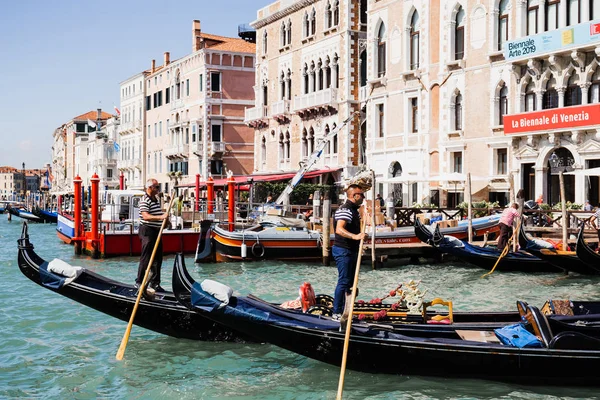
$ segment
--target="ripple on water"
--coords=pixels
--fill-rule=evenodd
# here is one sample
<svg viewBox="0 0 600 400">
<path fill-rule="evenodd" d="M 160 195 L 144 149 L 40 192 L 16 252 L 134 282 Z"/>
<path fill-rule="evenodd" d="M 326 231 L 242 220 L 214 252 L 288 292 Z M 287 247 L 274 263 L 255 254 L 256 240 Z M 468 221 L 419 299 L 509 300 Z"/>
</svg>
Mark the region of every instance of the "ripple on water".
<svg viewBox="0 0 600 400">
<path fill-rule="evenodd" d="M 16 262 L 16 241 L 22 229 L 17 221 L 7 222 L 0 217 L 0 269 L 4 276 L 0 283 L 0 326 L 0 398 L 46 398 L 185 399 L 242 398 L 271 399 L 329 399 L 335 397 L 340 369 L 289 352 L 271 345 L 257 344 L 208 343 L 170 338 L 137 327 L 133 328 L 124 361 L 115 361 L 115 355 L 125 329 L 125 323 L 99 313 L 32 283 L 19 272 Z M 405 262 L 396 267 L 372 271 L 366 264 L 361 267 L 359 298 L 367 300 L 384 295 L 400 283 L 411 279 L 420 280 L 429 297 L 452 299 L 457 310 L 496 310 L 515 309 L 515 299 L 521 299 L 540 306 L 549 298 L 598 299 L 600 278 L 596 277 L 509 273 L 496 272 L 487 278 L 480 278 L 485 271 L 460 265 L 409 264 Z M 347 399 L 435 399 L 439 398 L 510 399 L 595 398 L 596 390 L 581 388 L 531 387 L 479 380 L 376 375 L 347 371 L 344 394 Z M 187 265 L 195 279 L 211 278 L 229 285 L 239 294 L 252 293 L 269 301 L 280 302 L 297 297 L 299 284 L 310 281 L 318 293 L 333 293 L 337 275 L 336 268 L 288 262 L 279 262 L 195 265 L 188 256 Z M 74 265 L 80 265 L 120 281 L 133 282 L 137 269 L 136 257 L 101 260 L 73 256 L 73 247 L 64 244 L 57 239 L 54 225 L 31 225 L 30 235 L 38 253 L 45 259 L 60 258 Z M 164 260 L 163 286 L 169 287 L 173 256 Z"/>
</svg>

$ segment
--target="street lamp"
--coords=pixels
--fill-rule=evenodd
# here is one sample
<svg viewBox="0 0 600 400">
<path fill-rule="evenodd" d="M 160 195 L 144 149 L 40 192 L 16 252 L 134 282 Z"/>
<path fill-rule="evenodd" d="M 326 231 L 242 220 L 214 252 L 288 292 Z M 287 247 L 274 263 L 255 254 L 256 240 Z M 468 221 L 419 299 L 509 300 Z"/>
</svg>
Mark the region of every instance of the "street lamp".
<svg viewBox="0 0 600 400">
<path fill-rule="evenodd" d="M 560 158 L 555 154 L 557 153 L 553 153 L 549 158 L 548 162 L 549 160 L 550 165 L 553 170 L 557 169 L 560 165 Z"/>
</svg>

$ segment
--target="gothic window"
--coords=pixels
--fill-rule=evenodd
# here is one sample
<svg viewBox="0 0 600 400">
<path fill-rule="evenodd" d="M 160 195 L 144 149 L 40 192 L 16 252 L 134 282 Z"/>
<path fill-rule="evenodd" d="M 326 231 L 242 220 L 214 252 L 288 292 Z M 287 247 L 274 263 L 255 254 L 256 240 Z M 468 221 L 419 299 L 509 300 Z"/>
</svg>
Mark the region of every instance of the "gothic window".
<svg viewBox="0 0 600 400">
<path fill-rule="evenodd" d="M 328 1 L 326 6 L 325 19 L 325 28 L 328 29 L 332 27 L 332 20 L 333 22 L 332 15 L 332 8 L 330 2 Z"/>
<path fill-rule="evenodd" d="M 458 11 L 456 16 L 455 35 L 455 60 L 460 60 L 464 58 L 464 42 L 465 14 L 464 10 L 461 5 Z"/>
<path fill-rule="evenodd" d="M 331 139 L 332 145 L 333 154 L 337 154 L 338 152 L 338 139 L 339 135 L 338 134 L 334 134 L 336 135 Z M 333 130 L 337 129 L 336 128 L 336 126 L 335 122 L 332 126 Z"/>
<path fill-rule="evenodd" d="M 525 90 L 525 112 L 535 111 L 536 109 L 536 100 L 535 85 L 533 81 L 530 81 L 526 87 Z"/>
<path fill-rule="evenodd" d="M 420 27 L 419 15 L 417 11 L 414 11 L 411 19 L 410 28 L 410 70 L 419 69 L 419 63 Z"/>
<path fill-rule="evenodd" d="M 508 39 L 509 29 L 509 12 L 508 10 L 509 0 L 501 0 L 499 5 L 498 26 L 498 41 L 497 50 L 502 51 L 505 43 Z"/>
<path fill-rule="evenodd" d="M 302 145 L 301 151 L 302 149 L 302 158 L 307 158 L 308 156 L 308 136 L 306 128 L 304 128 L 302 134 L 301 147 Z"/>
<path fill-rule="evenodd" d="M 309 74 L 308 67 L 305 63 L 303 72 L 304 84 L 304 89 L 303 93 L 306 94 L 310 93 L 309 92 Z"/>
<path fill-rule="evenodd" d="M 581 88 L 578 83 L 578 79 L 574 72 L 569 79 L 566 90 L 565 95 L 565 106 L 571 106 L 580 105 L 582 102 L 582 95 Z"/>
<path fill-rule="evenodd" d="M 377 57 L 378 77 L 384 76 L 386 72 L 386 40 L 385 35 L 386 33 L 385 26 L 382 22 L 379 28 L 377 39 Z"/>
<path fill-rule="evenodd" d="M 262 138 L 261 145 L 261 162 L 263 165 L 266 164 L 267 154 L 266 139 L 267 138 L 263 136 Z"/>
<path fill-rule="evenodd" d="M 462 96 L 459 92 L 455 98 L 454 122 L 455 122 L 454 130 L 458 131 L 463 129 L 462 118 L 462 111 L 463 105 Z"/>
<path fill-rule="evenodd" d="M 327 142 L 324 151 L 325 154 L 328 155 L 331 153 L 331 141 L 326 139 L 325 140 L 327 140 Z M 324 130 L 324 134 L 325 138 L 329 135 L 330 131 L 329 125 L 326 125 Z"/>
<path fill-rule="evenodd" d="M 289 130 L 287 133 L 286 131 L 285 142 L 285 159 L 289 161 L 290 157 L 290 135 Z"/>
<path fill-rule="evenodd" d="M 316 70 L 314 62 L 312 62 L 311 65 L 310 72 L 311 78 L 312 84 L 311 82 L 310 92 L 315 92 L 316 90 Z"/>
<path fill-rule="evenodd" d="M 286 79 L 288 87 L 287 94 L 287 100 L 291 100 L 292 92 L 291 75 L 291 71 L 289 68 L 287 71 Z"/>
<path fill-rule="evenodd" d="M 317 65 L 318 73 L 318 90 L 323 90 L 324 88 L 324 71 L 323 64 L 321 60 L 319 60 Z"/>
<path fill-rule="evenodd" d="M 328 57 L 326 61 L 325 72 L 325 86 L 326 88 L 330 88 L 332 84 L 331 73 L 331 65 L 329 57 Z"/>
<path fill-rule="evenodd" d="M 311 35 L 315 35 L 316 31 L 316 12 L 314 8 L 313 8 L 311 13 L 310 22 L 310 33 Z"/>
<path fill-rule="evenodd" d="M 286 45 L 287 36 L 286 31 L 286 27 L 285 22 L 282 22 L 280 30 L 280 46 L 283 47 Z"/>
<path fill-rule="evenodd" d="M 315 138 L 313 126 L 309 129 L 308 142 L 308 151 L 309 155 L 313 153 L 314 151 Z"/>
<path fill-rule="evenodd" d="M 589 103 L 599 103 L 600 101 L 600 66 L 597 66 L 595 71 L 591 79 L 591 85 L 590 87 L 588 97 L 589 95 Z"/>
<path fill-rule="evenodd" d="M 340 9 L 339 0 L 335 0 L 333 8 L 333 26 L 335 26 L 339 25 L 340 13 Z"/>
<path fill-rule="evenodd" d="M 546 91 L 543 96 L 543 109 L 552 109 L 558 107 L 558 93 L 555 87 L 556 83 L 555 79 L 551 78 L 547 83 L 546 87 Z"/>
<path fill-rule="evenodd" d="M 286 99 L 285 98 L 285 89 L 286 87 L 285 76 L 284 72 L 282 72 L 280 78 L 280 100 Z"/>
<path fill-rule="evenodd" d="M 503 85 L 499 93 L 499 125 L 503 125 L 503 117 L 508 114 L 508 89 L 506 85 Z"/>
<path fill-rule="evenodd" d="M 292 24 L 291 20 L 292 19 L 288 20 L 287 31 L 287 44 L 290 45 L 291 45 L 292 39 Z"/>
<path fill-rule="evenodd" d="M 308 13 L 306 13 L 304 14 L 303 23 L 303 30 L 304 36 L 305 38 L 310 36 L 310 26 Z"/>
</svg>

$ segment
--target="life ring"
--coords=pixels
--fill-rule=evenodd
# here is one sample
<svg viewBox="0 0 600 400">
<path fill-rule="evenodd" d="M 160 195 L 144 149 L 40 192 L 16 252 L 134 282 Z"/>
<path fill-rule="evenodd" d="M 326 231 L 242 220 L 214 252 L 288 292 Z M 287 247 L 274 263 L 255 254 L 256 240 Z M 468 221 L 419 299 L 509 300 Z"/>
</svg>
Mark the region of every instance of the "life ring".
<svg viewBox="0 0 600 400">
<path fill-rule="evenodd" d="M 251 251 L 254 257 L 260 258 L 263 257 L 265 253 L 265 249 L 263 245 L 259 242 L 257 242 L 252 245 Z"/>
</svg>

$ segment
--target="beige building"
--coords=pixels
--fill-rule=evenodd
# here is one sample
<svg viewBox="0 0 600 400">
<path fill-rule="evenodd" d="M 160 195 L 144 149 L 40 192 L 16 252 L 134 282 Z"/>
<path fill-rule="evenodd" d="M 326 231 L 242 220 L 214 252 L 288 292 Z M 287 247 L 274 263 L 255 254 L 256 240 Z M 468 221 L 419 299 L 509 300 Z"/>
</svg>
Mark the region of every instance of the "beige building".
<svg viewBox="0 0 600 400">
<path fill-rule="evenodd" d="M 119 150 L 117 165 L 119 173 L 124 175 L 125 183 L 126 187 L 130 189 L 138 189 L 144 187 L 144 173 L 143 169 L 144 153 L 144 122 L 145 114 L 144 110 L 145 88 L 145 76 L 148 72 L 144 72 L 135 75 L 120 83 L 120 109 L 121 113 L 119 120 L 118 135 L 116 139 L 119 146 Z"/>
<path fill-rule="evenodd" d="M 23 176 L 23 172 L 13 167 L 4 166 L 0 168 L 0 199 L 5 200 L 16 200 L 23 195 L 24 181 Z"/>
<path fill-rule="evenodd" d="M 258 11 L 256 20 L 250 24 L 257 29 L 257 55 L 255 89 L 256 104 L 245 112 L 245 122 L 255 129 L 254 143 L 256 149 L 254 171 L 261 173 L 296 171 L 300 163 L 307 159 L 319 142 L 353 113 L 359 110 L 359 53 L 361 46 L 366 45 L 366 2 L 357 0 L 279 0 Z M 329 183 L 339 179 L 343 168 L 353 170 L 360 162 L 359 124 L 360 120 L 358 116 L 330 140 L 315 168 L 337 171 L 328 179 Z"/>
<path fill-rule="evenodd" d="M 527 198 L 535 198 L 542 193 L 548 202 L 558 203 L 557 169 L 550 169 L 549 159 L 554 154 L 572 169 L 600 166 L 598 123 L 581 124 L 576 130 L 568 123 L 561 127 L 543 126 L 538 129 L 515 132 L 505 126 L 508 116 L 519 121 L 520 113 L 598 102 L 595 88 L 600 80 L 597 57 L 600 52 L 600 35 L 589 34 L 584 42 L 578 43 L 579 33 L 569 39 L 569 32 L 593 32 L 594 26 L 586 21 L 599 17 L 600 7 L 591 0 L 535 1 L 498 0 L 432 1 L 369 0 L 368 13 L 367 76 L 366 90 L 372 93 L 366 120 L 367 164 L 375 169 L 379 180 L 391 182 L 378 187 L 384 196 L 391 195 L 405 205 L 431 202 L 450 207 L 464 199 L 465 173 L 471 172 L 474 198 L 507 203 L 512 183 L 514 191 L 525 188 Z M 567 199 L 582 203 L 586 195 L 598 200 L 598 178 L 586 179 L 581 175 L 567 178 Z M 526 53 L 519 56 L 509 54 L 509 43 L 520 49 Z M 541 36 L 559 41 L 555 48 Z M 592 116 L 596 109 L 587 109 Z"/>
<path fill-rule="evenodd" d="M 171 62 L 169 53 L 164 53 L 163 65 L 157 67 L 154 60 L 145 78 L 145 154 L 144 167 L 146 178 L 155 177 L 167 192 L 175 183 L 188 184 L 195 182 L 195 174 L 200 174 L 204 180 L 209 176 L 223 177 L 229 169 L 236 175 L 251 174 L 254 152 L 252 129 L 244 125 L 244 109 L 254 104 L 252 86 L 254 79 L 255 45 L 240 38 L 230 38 L 203 33 L 199 21 L 194 21 L 192 32 L 192 54 Z"/>
</svg>

